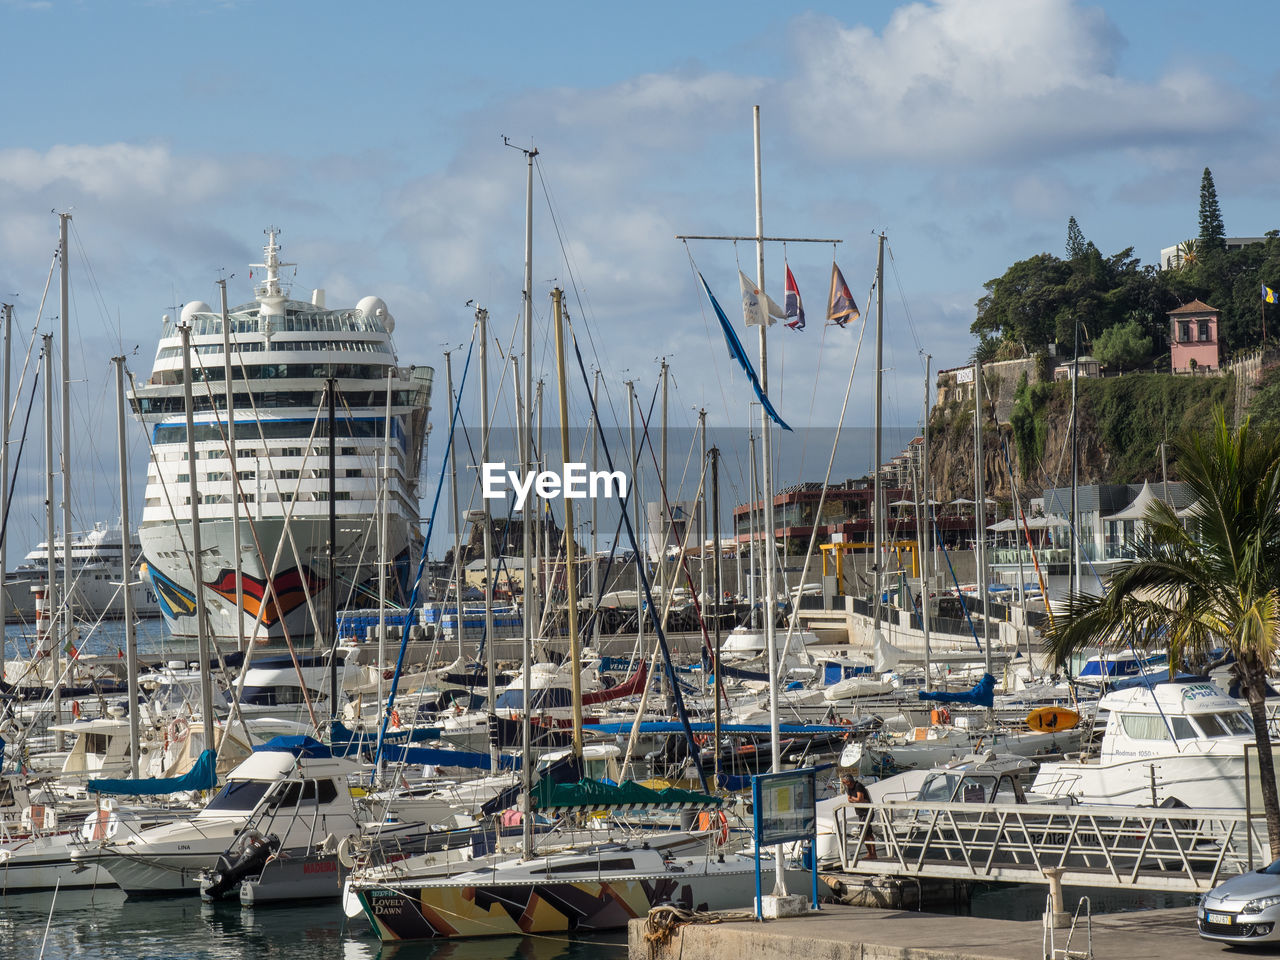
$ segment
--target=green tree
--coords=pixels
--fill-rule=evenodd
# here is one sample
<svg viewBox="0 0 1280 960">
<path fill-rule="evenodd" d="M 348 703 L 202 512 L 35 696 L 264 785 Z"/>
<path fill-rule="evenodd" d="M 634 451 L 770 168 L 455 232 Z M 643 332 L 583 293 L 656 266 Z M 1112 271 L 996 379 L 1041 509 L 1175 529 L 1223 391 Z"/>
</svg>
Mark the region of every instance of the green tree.
<svg viewBox="0 0 1280 960">
<path fill-rule="evenodd" d="M 1225 229 L 1216 193 L 1215 184 L 1210 170 L 1207 166 L 1203 172 L 1200 193 L 1200 202 L 1199 221 L 1200 227 L 1199 242 L 1206 251 L 1225 250 Z"/>
<path fill-rule="evenodd" d="M 1068 222 L 1066 248 L 1067 260 L 1075 260 L 1084 255 L 1087 249 L 1087 243 L 1075 217 L 1071 216 Z"/>
<path fill-rule="evenodd" d="M 1093 353 L 1108 369 L 1129 370 L 1145 365 L 1151 359 L 1153 344 L 1152 338 L 1144 333 L 1142 325 L 1135 319 L 1130 319 L 1124 323 L 1111 326 L 1102 332 L 1094 341 Z"/>
<path fill-rule="evenodd" d="M 1112 576 L 1102 596 L 1071 595 L 1065 615 L 1057 617 L 1047 633 L 1049 648 L 1060 665 L 1076 652 L 1092 646 L 1121 649 L 1167 643 L 1171 662 L 1205 661 L 1212 650 L 1223 649 L 1234 656 L 1233 678 L 1240 683 L 1253 720 L 1269 839 L 1273 858 L 1280 858 L 1280 806 L 1265 707 L 1267 676 L 1280 639 L 1280 495 L 1280 433 L 1254 428 L 1249 421 L 1231 431 L 1220 408 L 1210 436 L 1193 436 L 1176 444 L 1180 471 L 1196 498 L 1187 530 L 1169 505 L 1157 501 L 1147 512 L 1145 537 L 1133 545 L 1136 558 Z"/>
</svg>

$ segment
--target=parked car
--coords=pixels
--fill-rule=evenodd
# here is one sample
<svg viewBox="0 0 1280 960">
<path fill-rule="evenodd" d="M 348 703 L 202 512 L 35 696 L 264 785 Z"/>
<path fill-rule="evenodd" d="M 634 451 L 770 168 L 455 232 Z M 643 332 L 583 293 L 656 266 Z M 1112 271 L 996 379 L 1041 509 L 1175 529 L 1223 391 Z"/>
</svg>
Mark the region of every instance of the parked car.
<svg viewBox="0 0 1280 960">
<path fill-rule="evenodd" d="M 1268 866 L 1230 879 L 1216 887 L 1202 898 L 1198 911 L 1198 926 L 1201 938 L 1231 944 L 1250 944 L 1280 941 L 1280 859 Z"/>
</svg>

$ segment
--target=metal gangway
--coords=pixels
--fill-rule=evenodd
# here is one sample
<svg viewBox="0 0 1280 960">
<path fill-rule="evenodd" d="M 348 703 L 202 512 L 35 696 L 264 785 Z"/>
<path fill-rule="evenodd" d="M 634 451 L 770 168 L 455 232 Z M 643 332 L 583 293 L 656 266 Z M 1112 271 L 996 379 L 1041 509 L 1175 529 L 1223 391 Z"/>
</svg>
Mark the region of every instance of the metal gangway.
<svg viewBox="0 0 1280 960">
<path fill-rule="evenodd" d="M 1154 890 L 1180 892 L 1205 892 L 1227 878 L 1270 862 L 1265 816 L 1255 813 L 1169 808 L 1052 804 L 927 803 L 914 801 L 841 805 L 834 810 L 834 841 L 840 872 L 852 874 Z M 834 862 L 828 859 L 829 872 L 835 872 Z"/>
</svg>

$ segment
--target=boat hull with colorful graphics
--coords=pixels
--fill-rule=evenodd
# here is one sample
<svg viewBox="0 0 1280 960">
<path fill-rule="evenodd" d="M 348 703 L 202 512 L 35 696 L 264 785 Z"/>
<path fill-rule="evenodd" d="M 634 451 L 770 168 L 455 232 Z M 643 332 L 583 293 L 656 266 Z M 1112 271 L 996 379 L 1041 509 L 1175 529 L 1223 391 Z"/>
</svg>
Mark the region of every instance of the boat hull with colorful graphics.
<svg viewBox="0 0 1280 960">
<path fill-rule="evenodd" d="M 743 854 L 714 854 L 715 836 L 677 833 L 643 843 L 603 845 L 579 852 L 495 863 L 491 867 L 433 880 L 352 881 L 349 888 L 379 937 L 385 941 L 583 933 L 622 928 L 629 920 L 646 915 L 651 907 L 664 902 L 697 911 L 751 908 L 755 893 L 755 858 Z M 795 872 L 796 889 L 808 889 L 809 875 Z M 772 874 L 771 862 L 761 868 Z"/>
<path fill-rule="evenodd" d="M 379 564 L 417 557 L 420 471 L 433 375 L 431 367 L 401 365 L 391 338 L 396 323 L 382 299 L 368 295 L 349 308 L 327 309 L 323 290 L 315 290 L 309 301 L 292 299 L 282 273 L 276 230 L 271 229 L 262 264 L 252 265 L 253 299 L 224 312 L 199 301 L 186 303 L 176 321 L 166 316 L 151 375 L 130 391 L 134 412 L 150 433 L 151 457 L 139 538 L 161 611 L 175 637 L 196 637 L 197 602 L 207 608 L 209 628 L 219 637 L 265 641 L 309 636 L 338 610 L 372 606 L 377 599 Z M 191 523 L 199 516 L 200 556 L 193 574 Z M 386 558 L 379 548 L 378 516 L 387 515 Z M 398 576 L 390 585 L 393 602 L 406 599 Z M 328 529 L 332 506 L 338 535 L 331 552 Z M 331 426 L 328 413 L 331 385 L 335 411 Z"/>
</svg>

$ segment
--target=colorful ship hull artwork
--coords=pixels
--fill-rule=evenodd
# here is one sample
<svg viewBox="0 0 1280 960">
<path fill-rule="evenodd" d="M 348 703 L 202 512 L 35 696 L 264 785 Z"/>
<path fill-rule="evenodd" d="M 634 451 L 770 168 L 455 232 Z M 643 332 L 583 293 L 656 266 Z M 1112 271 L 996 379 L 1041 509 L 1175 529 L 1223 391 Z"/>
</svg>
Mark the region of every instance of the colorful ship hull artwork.
<svg viewBox="0 0 1280 960">
<path fill-rule="evenodd" d="M 652 905 L 670 903 L 690 909 L 709 910 L 709 903 L 696 901 L 693 886 L 668 876 L 649 879 L 584 880 L 535 884 L 501 884 L 466 887 L 450 886 L 420 888 L 416 891 L 374 888 L 359 893 L 363 910 L 383 941 L 500 936 L 608 930 L 625 926 L 630 919 L 645 916 Z"/>
<path fill-rule="evenodd" d="M 268 628 L 306 603 L 309 597 L 315 597 L 327 587 L 327 580 L 317 576 L 308 569 L 293 568 L 276 576 L 271 582 L 270 592 L 266 580 L 241 573 L 241 581 L 245 616 L 258 619 Z M 204 585 L 231 604 L 236 604 L 235 572 L 231 570 L 223 570 L 215 580 Z"/>
<path fill-rule="evenodd" d="M 312 616 L 308 604 L 332 582 L 342 585 L 336 608 L 366 604 L 376 592 L 380 559 L 377 517 L 386 503 L 388 557 L 417 555 L 420 469 L 434 372 L 430 367 L 401 365 L 392 340 L 395 320 L 380 297 L 364 296 L 352 307 L 326 308 L 324 290 L 316 289 L 308 301 L 293 299 L 281 273 L 278 231 L 269 229 L 263 264 L 253 265 L 253 299 L 228 310 L 226 329 L 221 312 L 200 301 L 187 302 L 178 318 L 165 317 L 150 378 L 138 382 L 129 396 L 135 413 L 151 434 L 151 454 L 139 539 L 169 632 L 180 639 L 196 636 L 196 582 L 191 565 L 192 522 L 198 518 L 200 546 L 199 579 L 212 633 L 221 638 L 251 637 L 259 642 L 311 636 L 322 617 Z M 235 569 L 241 569 L 245 607 L 237 625 Z M 331 382 L 336 388 L 338 415 L 329 423 L 327 394 Z M 195 390 L 188 438 L 187 363 Z M 339 525 L 335 543 L 329 544 L 330 507 Z M 380 490 L 383 475 L 390 477 L 389 490 Z"/>
<path fill-rule="evenodd" d="M 275 576 L 269 591 L 266 579 L 242 573 L 241 580 L 245 616 L 261 623 L 264 628 L 270 628 L 326 589 L 327 581 L 308 570 L 294 568 Z M 151 563 L 146 569 L 152 580 L 163 614 L 171 620 L 195 616 L 196 604 L 194 593 L 158 571 Z M 237 601 L 234 570 L 222 570 L 215 580 L 203 583 L 207 589 L 233 606 Z"/>
</svg>

